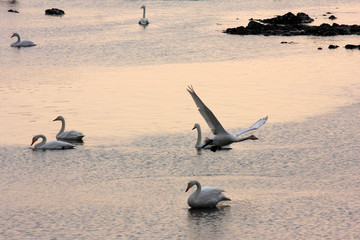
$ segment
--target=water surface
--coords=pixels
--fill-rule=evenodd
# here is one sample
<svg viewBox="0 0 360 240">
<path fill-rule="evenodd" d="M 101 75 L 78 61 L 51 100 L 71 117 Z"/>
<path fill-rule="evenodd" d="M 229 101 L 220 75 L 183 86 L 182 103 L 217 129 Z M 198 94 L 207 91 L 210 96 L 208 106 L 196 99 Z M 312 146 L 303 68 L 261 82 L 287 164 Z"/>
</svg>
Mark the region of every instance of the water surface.
<svg viewBox="0 0 360 240">
<path fill-rule="evenodd" d="M 0 1 L 0 52 L 0 124 L 1 128 L 0 151 L 0 239 L 240 239 L 360 239 L 359 142 L 360 52 L 343 49 L 346 43 L 358 44 L 359 36 L 317 37 L 302 36 L 294 37 L 232 36 L 221 33 L 227 28 L 247 24 L 249 18 L 265 18 L 288 12 L 306 11 L 316 21 L 312 24 L 331 23 L 323 14 L 330 11 L 338 17 L 337 23 L 360 24 L 360 4 L 356 1 L 214 1 L 46 1 L 18 2 Z M 234 150 L 215 152 L 203 151 L 199 154 L 195 149 L 196 133 L 190 130 L 195 122 L 200 123 L 205 136 L 212 136 L 186 89 L 190 84 L 228 130 L 234 131 L 248 127 L 260 118 L 269 115 L 269 121 L 254 133 L 260 140 L 233 144 Z M 43 133 L 52 141 L 61 126 L 52 120 L 59 115 L 65 116 L 68 128 L 85 132 L 84 143 L 69 151 L 34 151 L 29 148 L 33 135 Z M 190 179 L 199 180 L 202 184 L 223 188 L 232 200 L 212 210 L 189 210 L 185 188 Z M 36 47 L 20 49 L 10 48 L 12 32 L 36 43 Z M 63 17 L 44 16 L 44 10 L 52 7 L 64 9 L 66 13 Z M 137 24 L 145 3 L 150 24 L 146 29 Z M 17 9 L 21 14 L 6 13 L 9 8 Z M 340 45 L 336 50 L 326 49 L 329 44 Z M 281 41 L 293 41 L 294 44 L 280 45 Z"/>
</svg>

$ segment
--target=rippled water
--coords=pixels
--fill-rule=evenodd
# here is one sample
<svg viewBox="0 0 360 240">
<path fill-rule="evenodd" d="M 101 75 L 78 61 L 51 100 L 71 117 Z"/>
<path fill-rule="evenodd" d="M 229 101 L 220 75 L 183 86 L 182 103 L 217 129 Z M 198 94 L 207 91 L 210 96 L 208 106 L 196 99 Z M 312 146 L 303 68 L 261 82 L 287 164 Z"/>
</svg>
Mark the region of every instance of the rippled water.
<svg viewBox="0 0 360 240">
<path fill-rule="evenodd" d="M 0 4 L 0 130 L 0 239 L 360 239 L 359 116 L 360 76 L 360 52 L 344 50 L 345 43 L 360 44 L 358 36 L 320 37 L 287 37 L 233 36 L 222 34 L 223 29 L 246 24 L 250 17 L 264 18 L 292 11 L 305 11 L 315 18 L 314 25 L 329 21 L 323 14 L 330 11 L 338 17 L 338 23 L 360 24 L 360 4 L 356 1 L 189 1 L 39 1 L 10 3 L 2 0 Z M 190 129 L 199 121 L 206 137 L 212 135 L 185 89 L 191 83 L 198 94 L 222 122 L 225 128 L 232 131 L 247 127 L 260 118 L 269 115 L 269 121 L 254 133 L 260 140 L 233 144 L 233 150 L 216 152 L 203 151 L 199 154 L 194 148 L 196 133 Z M 60 127 L 59 123 L 51 121 L 60 114 L 66 118 L 68 129 L 78 129 L 85 133 L 84 143 L 69 151 L 33 151 L 29 146 L 33 135 L 43 133 L 52 141 Z M 187 205 L 186 183 L 193 178 L 204 184 L 223 188 L 232 200 L 209 210 L 191 210 Z M 22 37 L 37 43 L 36 47 L 21 49 L 10 48 L 12 32 L 19 32 Z M 146 7 L 150 25 L 145 29 L 137 25 L 143 3 Z M 64 9 L 66 13 L 63 17 L 44 16 L 44 10 L 52 7 Z M 327 50 L 329 44 L 340 45 L 337 50 Z M 19 10 L 20 14 L 6 13 L 10 8 Z M 296 42 L 288 45 L 279 44 L 283 40 Z"/>
</svg>

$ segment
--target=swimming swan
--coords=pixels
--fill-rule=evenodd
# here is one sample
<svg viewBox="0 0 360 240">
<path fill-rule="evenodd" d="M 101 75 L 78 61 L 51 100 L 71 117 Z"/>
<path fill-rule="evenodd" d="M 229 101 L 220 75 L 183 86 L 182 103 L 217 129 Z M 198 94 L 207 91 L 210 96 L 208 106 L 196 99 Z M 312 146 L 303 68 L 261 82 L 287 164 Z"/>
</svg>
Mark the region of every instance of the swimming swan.
<svg viewBox="0 0 360 240">
<path fill-rule="evenodd" d="M 85 135 L 81 132 L 76 130 L 63 131 L 65 130 L 65 119 L 61 116 L 59 116 L 52 121 L 60 121 L 62 122 L 62 126 L 60 130 L 56 136 L 57 139 L 73 141 L 82 141 L 82 139 Z"/>
<path fill-rule="evenodd" d="M 222 201 L 230 201 L 231 199 L 227 197 L 223 194 L 224 190 L 217 188 L 206 186 L 201 187 L 201 185 L 198 181 L 194 180 L 191 181 L 190 180 L 185 191 L 186 193 L 192 186 L 196 185 L 197 189 L 189 196 L 188 201 L 188 205 L 192 208 L 207 208 L 216 207 L 217 204 Z"/>
<path fill-rule="evenodd" d="M 52 150 L 58 150 L 71 149 L 75 147 L 75 146 L 69 143 L 61 141 L 54 140 L 54 141 L 47 142 L 46 143 L 47 139 L 44 135 L 40 134 L 34 136 L 32 140 L 31 146 L 40 138 L 42 138 L 42 141 L 34 146 L 34 149 L 42 149 L 47 150 L 45 149 Z"/>
<path fill-rule="evenodd" d="M 229 145 L 235 142 L 240 142 L 248 139 L 253 140 L 257 140 L 256 136 L 251 135 L 250 137 L 246 138 L 239 139 L 238 136 L 248 131 L 255 130 L 259 128 L 266 123 L 268 117 L 263 118 L 254 123 L 250 128 L 239 131 L 235 133 L 230 133 L 226 131 L 211 111 L 202 101 L 197 95 L 194 90 L 192 86 L 188 86 L 187 91 L 189 92 L 198 108 L 199 111 L 205 120 L 215 136 L 214 138 L 207 141 L 201 148 L 203 148 L 208 145 L 212 144 L 211 150 L 214 152 L 219 149 L 223 146 Z"/>
<path fill-rule="evenodd" d="M 19 47 L 17 48 L 24 47 L 28 47 L 35 46 L 37 45 L 32 42 L 27 40 L 22 40 L 20 39 L 20 35 L 17 33 L 13 33 L 13 36 L 12 34 L 11 38 L 16 37 L 17 37 L 17 41 L 11 44 L 11 47 Z"/>
<path fill-rule="evenodd" d="M 200 124 L 196 123 L 195 124 L 192 130 L 197 129 L 198 137 L 196 142 L 195 147 L 197 150 L 206 149 L 212 149 L 210 148 L 214 146 L 210 144 L 204 147 L 203 146 L 211 139 L 206 138 L 203 144 L 201 143 L 202 141 L 202 134 Z M 221 150 L 229 150 L 234 149 L 230 146 L 223 146 L 222 145 Z"/>
<path fill-rule="evenodd" d="M 146 19 L 145 14 L 146 8 L 144 4 L 140 9 L 143 9 L 143 19 L 142 17 L 139 21 L 139 24 L 145 26 L 149 24 L 149 22 L 147 18 Z"/>
</svg>

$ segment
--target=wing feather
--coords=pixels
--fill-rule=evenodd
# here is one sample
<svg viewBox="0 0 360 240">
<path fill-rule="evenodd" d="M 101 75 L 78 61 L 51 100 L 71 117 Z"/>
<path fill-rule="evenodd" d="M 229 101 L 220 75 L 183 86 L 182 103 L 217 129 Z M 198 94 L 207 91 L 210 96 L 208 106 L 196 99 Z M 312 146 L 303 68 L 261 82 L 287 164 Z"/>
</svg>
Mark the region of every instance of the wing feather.
<svg viewBox="0 0 360 240">
<path fill-rule="evenodd" d="M 207 107 L 197 95 L 194 90 L 192 86 L 188 86 L 187 91 L 189 92 L 193 99 L 200 113 L 203 117 L 214 135 L 216 135 L 220 133 L 225 133 L 226 131 L 222 126 L 210 109 Z"/>
<path fill-rule="evenodd" d="M 268 116 L 265 117 L 259 120 L 250 127 L 250 128 L 239 131 L 234 134 L 237 136 L 237 137 L 242 134 L 249 131 L 255 130 L 259 128 L 263 125 L 265 124 L 268 119 Z"/>
</svg>

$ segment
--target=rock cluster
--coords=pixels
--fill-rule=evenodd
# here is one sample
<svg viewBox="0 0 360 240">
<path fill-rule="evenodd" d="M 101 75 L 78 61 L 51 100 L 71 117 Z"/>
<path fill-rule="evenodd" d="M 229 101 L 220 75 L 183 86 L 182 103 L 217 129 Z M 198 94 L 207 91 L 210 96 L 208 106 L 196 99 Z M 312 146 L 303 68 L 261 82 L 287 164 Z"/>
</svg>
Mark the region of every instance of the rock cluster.
<svg viewBox="0 0 360 240">
<path fill-rule="evenodd" d="M 61 16 L 65 14 L 66 13 L 62 10 L 57 8 L 54 8 L 50 9 L 46 9 L 45 12 L 46 15 L 54 15 Z"/>
<path fill-rule="evenodd" d="M 305 24 L 314 21 L 305 13 L 299 13 L 296 15 L 290 12 L 284 15 L 269 19 L 257 20 L 251 19 L 246 27 L 241 26 L 234 28 L 229 28 L 224 31 L 224 33 L 242 35 L 257 35 L 272 36 L 272 35 L 279 36 L 290 36 L 303 35 L 324 36 L 349 35 L 356 34 L 360 35 L 360 25 L 349 25 L 333 23 L 332 25 L 324 23 L 319 26 L 313 26 Z"/>
</svg>

